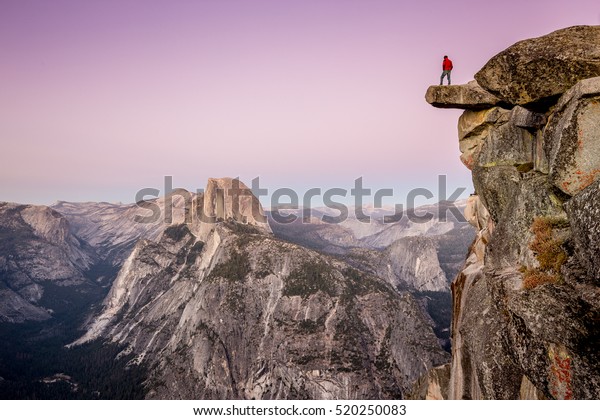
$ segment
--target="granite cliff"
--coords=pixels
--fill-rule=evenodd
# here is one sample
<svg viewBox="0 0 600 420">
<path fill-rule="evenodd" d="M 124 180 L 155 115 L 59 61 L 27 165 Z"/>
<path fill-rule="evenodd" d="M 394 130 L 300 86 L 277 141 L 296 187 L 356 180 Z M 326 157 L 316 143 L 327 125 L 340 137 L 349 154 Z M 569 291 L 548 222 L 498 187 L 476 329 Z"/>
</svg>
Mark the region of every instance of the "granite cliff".
<svg viewBox="0 0 600 420">
<path fill-rule="evenodd" d="M 478 231 L 463 268 L 453 282 L 452 363 L 446 367 L 430 371 L 416 391 L 418 397 L 461 399 L 587 399 L 600 397 L 600 56 L 600 26 L 581 26 L 563 29 L 542 37 L 519 42 L 492 58 L 475 76 L 475 82 L 449 87 L 431 86 L 425 99 L 435 107 L 465 109 L 458 122 L 460 160 L 472 171 L 475 194 L 469 198 L 464 215 Z"/>
</svg>

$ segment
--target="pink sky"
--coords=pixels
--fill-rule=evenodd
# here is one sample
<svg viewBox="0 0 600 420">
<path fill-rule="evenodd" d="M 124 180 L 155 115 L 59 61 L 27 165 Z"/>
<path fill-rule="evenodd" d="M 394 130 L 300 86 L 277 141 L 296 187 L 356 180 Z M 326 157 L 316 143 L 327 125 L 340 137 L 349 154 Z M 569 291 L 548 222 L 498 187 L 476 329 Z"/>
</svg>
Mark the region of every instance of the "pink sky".
<svg viewBox="0 0 600 420">
<path fill-rule="evenodd" d="M 465 83 L 493 55 L 517 41 L 576 24 L 600 24 L 600 4 L 596 1 L 424 1 L 416 2 L 364 0 L 316 1 L 1 1 L 0 5 L 0 142 L 0 200 L 48 204 L 56 200 L 133 201 L 137 190 L 144 187 L 162 188 L 163 176 L 172 174 L 175 186 L 191 189 L 203 188 L 207 177 L 236 176 L 247 182 L 260 175 L 263 188 L 349 187 L 360 175 L 371 188 L 394 188 L 401 197 L 409 188 L 434 187 L 438 174 L 447 174 L 451 185 L 471 188 L 469 171 L 460 164 L 456 128 L 459 111 L 431 109 L 423 99 L 426 87 L 439 81 L 442 55 L 447 54 L 454 60 L 453 83 Z"/>
</svg>

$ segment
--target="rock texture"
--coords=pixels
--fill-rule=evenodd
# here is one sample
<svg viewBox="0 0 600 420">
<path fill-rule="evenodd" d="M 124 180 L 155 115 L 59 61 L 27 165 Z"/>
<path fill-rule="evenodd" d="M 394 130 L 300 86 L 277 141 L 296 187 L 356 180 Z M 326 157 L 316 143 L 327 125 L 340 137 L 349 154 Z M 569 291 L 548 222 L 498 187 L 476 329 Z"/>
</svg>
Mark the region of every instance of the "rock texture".
<svg viewBox="0 0 600 420">
<path fill-rule="evenodd" d="M 443 348 L 449 351 L 450 347 L 449 329 L 451 313 L 451 301 L 449 281 L 455 277 L 463 265 L 466 253 L 475 235 L 474 228 L 460 216 L 460 220 L 453 216 L 449 203 L 445 202 L 434 205 L 422 206 L 414 210 L 415 215 L 431 214 L 433 218 L 427 221 L 410 220 L 405 213 L 402 219 L 394 223 L 384 223 L 384 217 L 393 213 L 393 209 L 362 208 L 371 219 L 369 223 L 358 219 L 354 210 L 350 209 L 348 219 L 342 223 L 325 223 L 321 217 L 331 214 L 329 209 L 313 209 L 311 219 L 303 223 L 300 210 L 293 214 L 299 218 L 293 223 L 283 224 L 277 222 L 278 215 L 270 214 L 271 226 L 276 236 L 291 242 L 333 255 L 356 268 L 385 280 L 398 291 L 411 293 L 418 302 Z M 456 211 L 463 211 L 465 201 L 456 201 Z"/>
<path fill-rule="evenodd" d="M 85 274 L 98 259 L 89 246 L 71 234 L 69 224 L 63 216 L 46 206 L 21 205 L 12 203 L 0 203 L 0 322 L 40 321 L 50 318 L 52 312 L 64 309 L 64 302 L 71 302 L 83 296 L 97 294 L 100 288 L 88 279 Z"/>
<path fill-rule="evenodd" d="M 420 291 L 445 291 L 449 289 L 448 281 L 439 264 L 435 240 L 425 237 L 406 237 L 395 242 L 386 249 L 384 254 L 388 262 L 385 268 L 386 272 L 383 278 L 390 277 L 389 281 L 399 289 L 410 287 Z M 394 282 L 403 281 L 404 283 L 394 284 Z"/>
<path fill-rule="evenodd" d="M 148 364 L 151 374 L 147 382 L 148 398 L 210 398 L 249 399 L 300 398 L 401 398 L 428 368 L 446 362 L 447 358 L 416 301 L 407 293 L 399 293 L 383 280 L 355 269 L 343 262 L 296 245 L 278 240 L 260 225 L 248 223 L 242 212 L 235 212 L 226 201 L 223 208 L 210 204 L 209 208 L 226 216 L 221 223 L 209 223 L 196 219 L 190 225 L 180 224 L 169 227 L 156 242 L 146 240 L 139 242 L 125 263 L 104 303 L 104 309 L 77 344 L 100 338 L 125 345 L 139 363 Z M 220 199 L 216 188 L 208 189 L 194 201 L 197 210 Z"/>
<path fill-rule="evenodd" d="M 221 220 L 234 220 L 257 227 L 267 233 L 271 232 L 266 216 L 258 199 L 254 196 L 249 188 L 238 179 L 227 178 L 213 179 L 209 179 L 203 198 L 203 212 L 206 217 L 210 219 Z"/>
<path fill-rule="evenodd" d="M 586 399 L 600 398 L 600 289 L 598 284 L 600 260 L 598 240 L 600 231 L 597 221 L 600 192 L 598 188 L 600 129 L 598 122 L 598 84 L 596 76 L 600 43 L 598 27 L 579 27 L 558 31 L 548 36 L 519 43 L 493 58 L 476 77 L 482 86 L 512 105 L 510 110 L 493 107 L 478 111 L 466 111 L 459 121 L 459 142 L 463 160 L 472 171 L 476 194 L 468 199 L 465 215 L 478 232 L 462 270 L 453 282 L 452 358 L 448 391 L 445 395 L 436 375 L 428 375 L 418 393 L 431 388 L 431 395 L 454 399 Z M 552 63 L 561 63 L 555 70 Z"/>
<path fill-rule="evenodd" d="M 461 154 L 460 159 L 467 168 L 472 169 L 477 161 L 483 144 L 494 127 L 506 124 L 510 116 L 510 111 L 497 107 L 477 111 L 469 110 L 464 112 L 459 119 L 458 124 L 459 146 Z"/>
<path fill-rule="evenodd" d="M 600 260 L 598 257 L 600 254 L 600 181 L 595 182 L 569 201 L 566 207 L 571 223 L 571 228 L 573 232 L 573 238 L 579 259 L 585 270 L 585 277 L 598 285 L 600 282 Z"/>
<path fill-rule="evenodd" d="M 183 223 L 189 215 L 187 210 L 191 207 L 194 194 L 182 189 L 177 189 L 163 197 L 149 200 L 135 204 L 120 204 L 88 202 L 76 203 L 60 201 L 50 207 L 63 215 L 68 222 L 72 233 L 89 244 L 101 258 L 107 261 L 110 265 L 119 267 L 125 260 L 138 240 L 142 239 L 157 240 L 167 225 L 173 223 Z"/>
<path fill-rule="evenodd" d="M 544 142 L 551 167 L 550 179 L 556 186 L 569 195 L 574 195 L 587 187 L 600 177 L 600 77 L 583 80 L 579 82 L 562 96 L 544 133 Z"/>
<path fill-rule="evenodd" d="M 443 400 L 447 399 L 450 374 L 450 365 L 444 365 L 432 369 L 416 383 L 409 397 L 410 399 L 421 400 Z"/>
<path fill-rule="evenodd" d="M 600 76 L 600 26 L 576 26 L 556 31 L 541 37 L 518 42 L 494 57 L 474 76 L 476 80 L 482 88 L 509 104 L 546 108 L 559 96 L 579 81 L 584 79 Z"/>
<path fill-rule="evenodd" d="M 293 223 L 286 224 L 278 223 L 271 214 L 270 223 L 275 235 L 283 239 L 345 259 L 352 260 L 354 264 L 368 269 L 379 276 L 386 279 L 395 287 L 404 290 L 431 291 L 448 291 L 448 283 L 459 271 L 468 248 L 475 234 L 473 228 L 464 220 L 457 220 L 450 211 L 448 203 L 439 203 L 435 205 L 421 206 L 414 210 L 415 215 L 432 214 L 431 220 L 423 221 L 411 220 L 405 215 L 400 221 L 393 223 L 383 223 L 384 216 L 390 214 L 390 209 L 385 213 L 370 212 L 372 218 L 369 223 L 359 221 L 351 210 L 348 219 L 342 223 L 336 224 L 326 223 L 321 220 L 327 209 L 313 209 L 311 221 L 303 222 L 297 213 L 298 219 Z M 465 205 L 465 201 L 456 201 L 455 205 L 458 212 L 462 212 Z"/>
<path fill-rule="evenodd" d="M 435 85 L 429 87 L 425 97 L 427 102 L 433 106 L 439 108 L 454 108 L 475 110 L 488 108 L 500 104 L 501 100 L 480 87 L 476 81 L 472 81 L 464 85 L 439 86 Z"/>
</svg>

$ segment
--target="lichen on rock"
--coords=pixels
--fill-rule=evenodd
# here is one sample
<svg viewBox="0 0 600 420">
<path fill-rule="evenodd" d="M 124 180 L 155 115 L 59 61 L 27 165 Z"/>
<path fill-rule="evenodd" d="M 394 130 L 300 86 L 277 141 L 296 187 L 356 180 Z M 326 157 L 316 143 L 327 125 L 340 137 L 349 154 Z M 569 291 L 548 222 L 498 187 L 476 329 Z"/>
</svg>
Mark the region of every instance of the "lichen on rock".
<svg viewBox="0 0 600 420">
<path fill-rule="evenodd" d="M 459 119 L 459 146 L 463 163 L 472 170 L 475 193 L 469 200 L 465 216 L 479 231 L 462 270 L 452 284 L 454 313 L 452 326 L 453 352 L 447 398 L 466 399 L 583 399 L 600 397 L 600 292 L 600 273 L 600 87 L 600 55 L 600 27 L 573 27 L 531 40 L 521 41 L 495 57 L 475 76 L 481 87 L 502 100 L 502 107 L 472 105 Z"/>
</svg>

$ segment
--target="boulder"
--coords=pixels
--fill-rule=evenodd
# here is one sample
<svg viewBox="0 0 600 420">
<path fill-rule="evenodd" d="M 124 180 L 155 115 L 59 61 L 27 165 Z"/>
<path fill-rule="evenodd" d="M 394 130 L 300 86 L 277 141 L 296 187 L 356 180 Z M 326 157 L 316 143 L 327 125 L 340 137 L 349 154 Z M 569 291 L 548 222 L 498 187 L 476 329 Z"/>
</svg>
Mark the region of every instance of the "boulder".
<svg viewBox="0 0 600 420">
<path fill-rule="evenodd" d="M 482 88 L 490 92 L 504 101 L 512 104 L 535 108 L 545 108 L 552 103 L 554 99 L 583 79 L 600 76 L 600 26 L 576 26 L 553 32 L 542 37 L 520 41 L 493 57 L 474 77 Z"/>
<path fill-rule="evenodd" d="M 477 159 L 483 143 L 488 136 L 491 129 L 497 125 L 506 123 L 509 118 L 510 111 L 497 107 L 477 111 L 473 110 L 466 110 L 461 116 L 458 123 L 459 145 L 461 153 L 460 159 L 467 168 L 472 169 Z"/>
<path fill-rule="evenodd" d="M 528 117 L 532 123 L 536 116 L 525 116 L 521 113 L 511 111 L 496 107 L 479 111 L 466 110 L 461 116 L 458 123 L 459 145 L 461 153 L 461 161 L 471 170 L 475 165 L 484 166 L 511 165 L 519 167 L 520 171 L 527 172 L 534 167 L 534 153 L 535 135 L 528 129 L 520 128 L 518 124 L 524 125 Z"/>
<path fill-rule="evenodd" d="M 482 133 L 495 124 L 507 122 L 510 116 L 510 111 L 497 107 L 477 111 L 469 110 L 465 111 L 460 117 L 458 123 L 458 128 L 459 140 L 461 141 L 468 137 L 477 135 Z"/>
<path fill-rule="evenodd" d="M 435 85 L 428 88 L 425 98 L 428 103 L 437 108 L 452 108 L 478 110 L 493 107 L 502 102 L 496 97 L 482 89 L 474 80 L 464 85 L 439 86 Z"/>
<path fill-rule="evenodd" d="M 550 181 L 564 192 L 572 196 L 583 190 L 600 177 L 600 77 L 580 81 L 562 96 L 544 132 L 544 142 L 550 168 Z"/>
<path fill-rule="evenodd" d="M 531 132 L 525 129 L 517 127 L 511 119 L 505 123 L 494 126 L 482 144 L 481 149 L 476 161 L 477 165 L 486 167 L 502 165 L 510 165 L 518 167 L 520 172 L 528 172 L 533 166 L 533 151 L 534 137 Z"/>
</svg>

